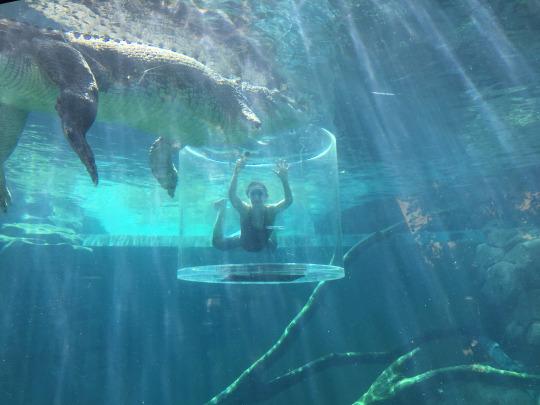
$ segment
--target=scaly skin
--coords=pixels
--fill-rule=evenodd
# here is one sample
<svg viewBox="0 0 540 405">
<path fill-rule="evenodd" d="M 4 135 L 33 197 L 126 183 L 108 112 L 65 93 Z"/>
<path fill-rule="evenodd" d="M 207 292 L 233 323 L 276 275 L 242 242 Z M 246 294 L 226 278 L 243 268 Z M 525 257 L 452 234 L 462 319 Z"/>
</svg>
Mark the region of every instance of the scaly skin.
<svg viewBox="0 0 540 405">
<path fill-rule="evenodd" d="M 94 183 L 98 184 L 98 173 L 92 150 L 86 139 L 86 134 L 94 121 L 115 122 L 151 133 L 159 137 L 151 150 L 150 163 L 159 183 L 173 196 L 176 185 L 176 170 L 166 155 L 185 145 L 195 146 L 228 143 L 241 143 L 261 130 L 273 131 L 284 123 L 293 124 L 296 113 L 289 100 L 276 91 L 223 77 L 190 57 L 168 50 L 152 46 L 75 33 L 46 30 L 12 20 L 0 19 L 0 107 L 14 108 L 23 112 L 36 111 L 57 112 L 61 119 L 64 135 L 87 169 Z M 0 177 L 3 172 L 3 164 L 16 146 L 20 131 L 13 129 L 18 125 L 0 125 L 0 135 L 4 141 L 0 143 Z M 9 202 L 9 193 L 4 181 L 0 178 L 0 208 L 5 208 Z"/>
</svg>

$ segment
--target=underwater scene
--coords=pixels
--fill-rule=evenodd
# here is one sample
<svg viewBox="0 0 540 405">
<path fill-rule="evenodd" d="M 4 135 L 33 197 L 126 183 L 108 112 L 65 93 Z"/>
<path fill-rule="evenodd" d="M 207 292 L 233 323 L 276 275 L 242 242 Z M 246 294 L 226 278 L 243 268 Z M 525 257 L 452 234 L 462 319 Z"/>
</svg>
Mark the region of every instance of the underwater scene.
<svg viewBox="0 0 540 405">
<path fill-rule="evenodd" d="M 540 2 L 536 0 L 110 0 L 26 0 L 0 4 L 0 404 L 145 404 L 149 405 L 288 404 L 520 404 L 540 405 Z"/>
</svg>

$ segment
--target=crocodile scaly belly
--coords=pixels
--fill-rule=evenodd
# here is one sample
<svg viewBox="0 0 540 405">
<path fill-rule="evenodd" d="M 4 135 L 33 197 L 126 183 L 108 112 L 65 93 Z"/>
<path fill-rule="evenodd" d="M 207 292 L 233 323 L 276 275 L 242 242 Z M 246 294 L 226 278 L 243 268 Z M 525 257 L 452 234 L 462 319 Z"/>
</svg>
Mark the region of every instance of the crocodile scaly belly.
<svg viewBox="0 0 540 405">
<path fill-rule="evenodd" d="M 195 113 L 183 103 L 179 97 L 172 97 L 166 94 L 157 94 L 140 87 L 126 88 L 118 86 L 113 86 L 108 92 L 100 92 L 98 104 L 98 114 L 95 121 L 115 124 L 138 129 L 156 136 L 162 136 L 176 140 L 184 144 L 188 143 L 199 144 L 204 142 L 208 135 L 209 129 L 206 123 L 197 118 Z M 57 113 L 55 109 L 56 100 L 59 93 L 58 89 L 41 71 L 30 59 L 10 58 L 9 63 L 5 59 L 0 64 L 0 103 L 27 111 L 37 111 L 51 113 L 57 120 Z"/>
<path fill-rule="evenodd" d="M 54 108 L 56 99 L 59 93 L 57 87 L 47 78 L 33 61 L 29 58 L 8 57 L 0 54 L 0 103 L 28 111 L 42 111 L 56 113 Z"/>
<path fill-rule="evenodd" d="M 210 132 L 216 133 L 218 129 L 212 128 L 209 123 L 201 120 L 197 114 L 179 98 L 165 95 L 152 93 L 139 88 L 128 89 L 122 88 L 113 88 L 105 92 L 100 92 L 96 121 L 100 122 L 115 123 L 147 132 L 156 136 L 160 136 L 179 141 L 183 144 L 199 144 L 204 143 Z"/>
</svg>

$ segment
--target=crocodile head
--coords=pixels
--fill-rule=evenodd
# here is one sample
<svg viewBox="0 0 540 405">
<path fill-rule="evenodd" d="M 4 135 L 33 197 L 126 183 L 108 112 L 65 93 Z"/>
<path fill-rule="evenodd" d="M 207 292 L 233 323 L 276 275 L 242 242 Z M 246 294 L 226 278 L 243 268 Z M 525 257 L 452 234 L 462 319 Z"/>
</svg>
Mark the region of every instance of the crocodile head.
<svg viewBox="0 0 540 405">
<path fill-rule="evenodd" d="M 243 83 L 243 92 L 251 107 L 255 111 L 262 122 L 259 128 L 261 133 L 265 135 L 281 134 L 298 128 L 304 126 L 308 123 L 310 118 L 305 110 L 299 107 L 299 104 L 287 96 L 282 91 L 275 89 L 271 90 L 265 87 L 255 86 Z"/>
<path fill-rule="evenodd" d="M 240 81 L 230 81 L 229 85 L 232 92 L 233 103 L 226 105 L 221 124 L 219 126 L 226 142 L 230 144 L 240 145 L 246 142 L 250 142 L 265 136 L 284 132 L 290 129 L 299 127 L 307 122 L 307 114 L 297 107 L 294 101 L 277 90 L 271 90 L 262 86 L 256 86 Z"/>
</svg>

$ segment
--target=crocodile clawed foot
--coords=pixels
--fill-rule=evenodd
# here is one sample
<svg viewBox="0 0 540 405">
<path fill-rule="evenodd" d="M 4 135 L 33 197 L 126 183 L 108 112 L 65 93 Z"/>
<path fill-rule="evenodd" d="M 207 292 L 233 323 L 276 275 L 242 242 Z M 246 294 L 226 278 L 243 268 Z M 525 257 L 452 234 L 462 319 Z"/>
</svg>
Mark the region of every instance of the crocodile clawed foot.
<svg viewBox="0 0 540 405">
<path fill-rule="evenodd" d="M 0 185 L 0 210 L 5 213 L 6 212 L 8 207 L 11 203 L 11 195 L 8 188 L 4 185 Z"/>
<path fill-rule="evenodd" d="M 172 161 L 172 154 L 180 149 L 181 145 L 167 140 L 160 136 L 152 145 L 149 153 L 150 165 L 152 173 L 159 183 L 167 192 L 170 197 L 174 197 L 178 179 L 178 172 Z"/>
<path fill-rule="evenodd" d="M 86 168 L 94 184 L 98 185 L 98 173 L 93 152 L 86 139 L 86 133 L 94 121 L 97 111 L 97 98 L 88 94 L 81 94 L 68 89 L 63 91 L 57 100 L 56 108 L 62 121 L 63 131 L 71 147 L 76 153 Z"/>
<path fill-rule="evenodd" d="M 64 126 L 64 131 L 71 147 L 76 153 L 86 168 L 95 186 L 98 184 L 98 173 L 93 152 L 91 148 L 86 140 L 84 135 L 79 131 L 74 130 L 68 127 Z"/>
</svg>

